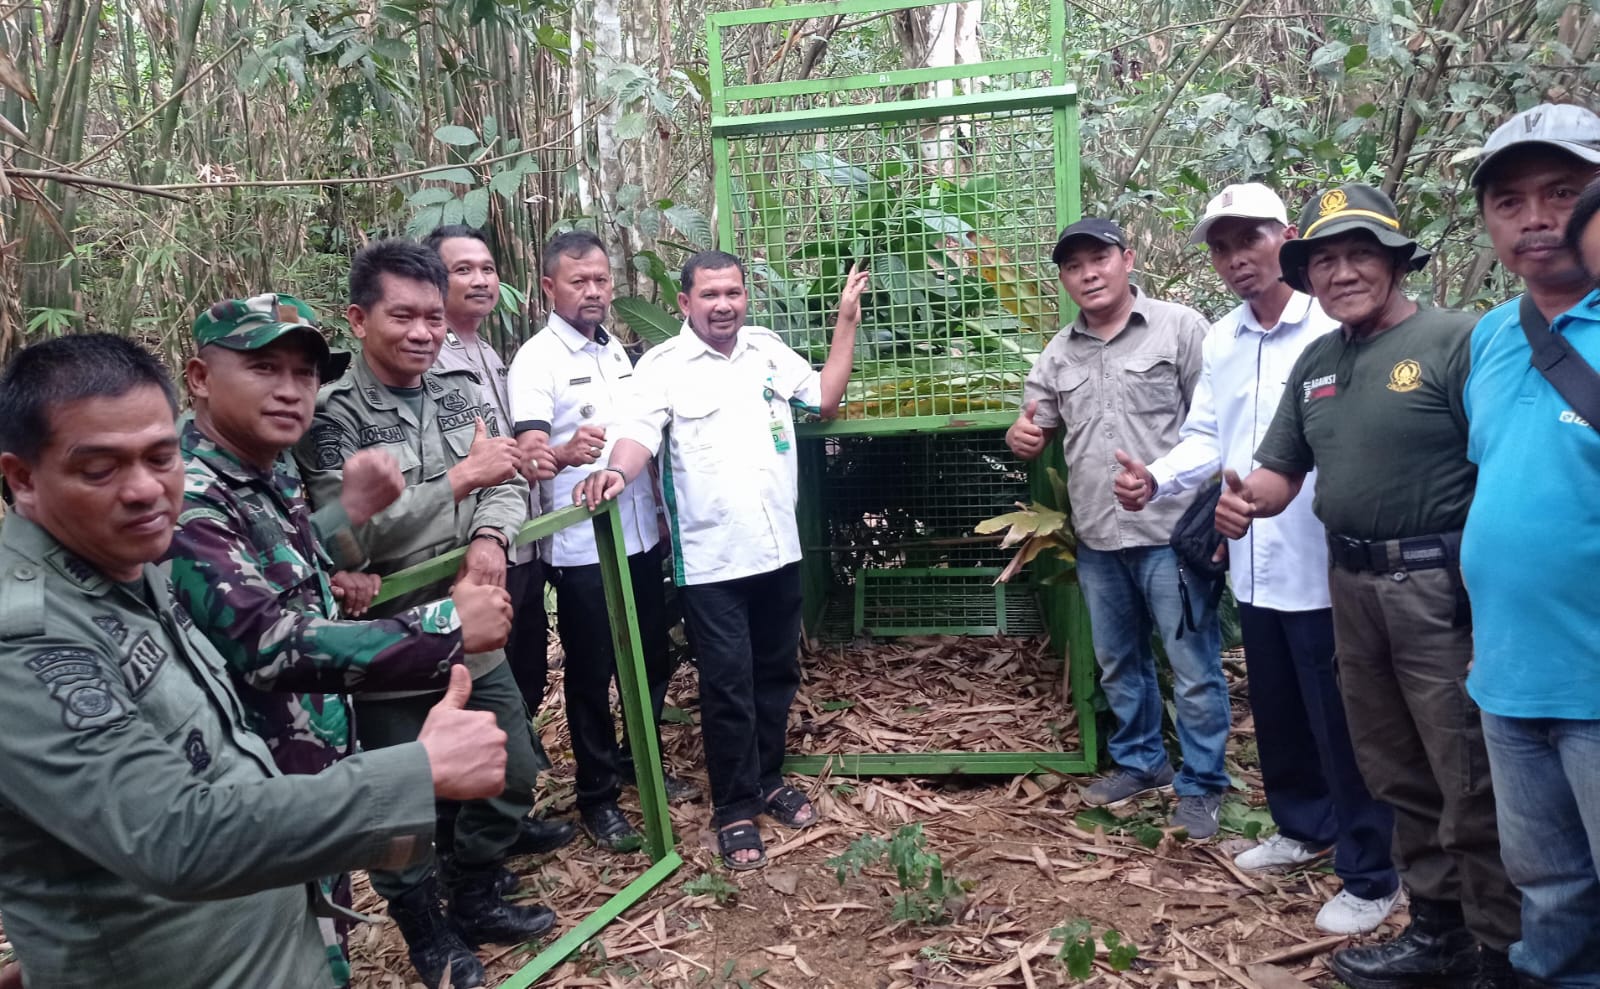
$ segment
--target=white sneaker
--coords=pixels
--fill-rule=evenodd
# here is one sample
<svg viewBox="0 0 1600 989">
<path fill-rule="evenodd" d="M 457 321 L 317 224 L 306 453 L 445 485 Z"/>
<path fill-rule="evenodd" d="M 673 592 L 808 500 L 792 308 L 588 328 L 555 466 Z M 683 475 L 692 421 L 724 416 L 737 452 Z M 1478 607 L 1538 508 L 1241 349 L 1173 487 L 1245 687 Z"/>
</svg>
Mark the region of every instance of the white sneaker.
<svg viewBox="0 0 1600 989">
<path fill-rule="evenodd" d="M 1328 848 L 1318 848 L 1280 834 L 1270 836 L 1254 847 L 1246 850 L 1235 857 L 1234 864 L 1242 870 L 1255 872 L 1289 868 L 1305 865 L 1327 856 L 1332 850 Z"/>
<path fill-rule="evenodd" d="M 1391 912 L 1399 897 L 1401 891 L 1398 887 L 1392 894 L 1376 899 L 1363 899 L 1343 889 L 1336 896 L 1322 907 L 1315 920 L 1315 926 L 1322 931 L 1332 934 L 1352 935 L 1369 933 L 1377 928 Z"/>
</svg>

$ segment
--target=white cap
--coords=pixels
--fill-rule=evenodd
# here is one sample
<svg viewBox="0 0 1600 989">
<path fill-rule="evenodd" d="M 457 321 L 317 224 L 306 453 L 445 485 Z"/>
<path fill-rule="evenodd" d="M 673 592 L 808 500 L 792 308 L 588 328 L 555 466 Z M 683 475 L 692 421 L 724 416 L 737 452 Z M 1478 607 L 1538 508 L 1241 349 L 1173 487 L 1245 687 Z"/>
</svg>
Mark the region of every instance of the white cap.
<svg viewBox="0 0 1600 989">
<path fill-rule="evenodd" d="M 1204 244 L 1206 235 L 1216 220 L 1228 217 L 1269 220 L 1274 220 L 1287 227 L 1288 221 L 1286 208 L 1280 197 L 1269 188 L 1261 183 L 1242 183 L 1228 186 L 1208 202 L 1203 218 L 1193 231 L 1190 240 L 1191 245 Z"/>
</svg>

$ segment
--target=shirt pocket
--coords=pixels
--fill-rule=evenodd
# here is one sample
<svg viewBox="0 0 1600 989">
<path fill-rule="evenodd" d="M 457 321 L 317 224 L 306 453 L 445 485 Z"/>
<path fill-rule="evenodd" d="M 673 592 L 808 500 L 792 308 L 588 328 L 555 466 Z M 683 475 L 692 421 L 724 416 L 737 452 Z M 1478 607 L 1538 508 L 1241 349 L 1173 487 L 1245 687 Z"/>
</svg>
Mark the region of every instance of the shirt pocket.
<svg viewBox="0 0 1600 989">
<path fill-rule="evenodd" d="M 1057 388 L 1058 394 L 1058 409 L 1062 422 L 1068 426 L 1079 424 L 1093 417 L 1096 411 L 1093 389 L 1086 386 L 1093 371 L 1088 365 L 1068 366 L 1061 374 Z"/>
<path fill-rule="evenodd" d="M 451 467 L 467 458 L 474 442 L 476 433 L 476 422 L 471 422 L 466 425 L 447 430 L 443 435 L 445 454 L 441 463 L 429 465 L 429 470 L 425 475 L 424 480 L 430 480 L 445 473 Z"/>
<path fill-rule="evenodd" d="M 381 445 L 377 448 L 390 455 L 396 460 L 403 476 L 408 480 L 413 479 L 417 470 L 421 467 L 421 461 L 414 444 L 407 442 L 400 442 Z"/>
<path fill-rule="evenodd" d="M 1123 377 L 1124 407 L 1129 414 L 1151 414 L 1172 415 L 1180 410 L 1181 398 L 1177 366 L 1174 356 L 1157 353 L 1133 355 L 1125 360 Z"/>
<path fill-rule="evenodd" d="M 674 405 L 671 429 L 675 432 L 674 440 L 681 457 L 697 471 L 714 470 L 720 457 L 721 446 L 718 442 L 721 402 L 716 396 L 707 394 L 694 394 L 685 396 Z"/>
</svg>

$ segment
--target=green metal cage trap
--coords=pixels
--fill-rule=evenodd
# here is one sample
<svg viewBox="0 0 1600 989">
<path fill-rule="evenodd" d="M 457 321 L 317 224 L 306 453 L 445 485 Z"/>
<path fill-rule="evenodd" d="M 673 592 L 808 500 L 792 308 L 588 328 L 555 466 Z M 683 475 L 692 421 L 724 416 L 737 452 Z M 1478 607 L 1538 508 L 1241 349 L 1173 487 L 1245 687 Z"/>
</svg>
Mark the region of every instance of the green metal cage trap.
<svg viewBox="0 0 1600 989">
<path fill-rule="evenodd" d="M 714 13 L 709 19 L 710 82 L 719 243 L 746 260 L 753 321 L 772 327 L 792 347 L 821 365 L 831 341 L 833 306 L 852 264 L 873 270 L 843 414 L 835 421 L 798 423 L 807 630 L 826 639 L 931 634 L 1045 636 L 1067 661 L 1082 747 L 1078 752 L 872 754 L 790 758 L 788 767 L 802 772 L 880 773 L 1090 771 L 1094 762 L 1093 665 L 1086 613 L 1075 584 L 1043 582 L 1058 569 L 1052 560 L 1032 565 L 1029 582 L 994 583 L 1010 554 L 972 531 L 977 522 L 1011 509 L 1015 501 L 1054 501 L 1041 464 L 1021 465 L 1005 448 L 1002 432 L 1017 416 L 1024 378 L 1059 325 L 1054 270 L 1047 257 L 1059 229 L 1079 215 L 1077 90 L 1064 79 L 1065 8 L 1053 0 L 1046 49 L 1031 56 L 935 68 L 901 69 L 896 45 L 874 54 L 852 39 L 847 69 L 824 52 L 804 79 L 770 82 L 756 78 L 823 18 L 886 18 L 938 4 L 932 0 L 841 0 L 837 2 Z M 882 71 L 859 71 L 876 56 Z"/>
</svg>

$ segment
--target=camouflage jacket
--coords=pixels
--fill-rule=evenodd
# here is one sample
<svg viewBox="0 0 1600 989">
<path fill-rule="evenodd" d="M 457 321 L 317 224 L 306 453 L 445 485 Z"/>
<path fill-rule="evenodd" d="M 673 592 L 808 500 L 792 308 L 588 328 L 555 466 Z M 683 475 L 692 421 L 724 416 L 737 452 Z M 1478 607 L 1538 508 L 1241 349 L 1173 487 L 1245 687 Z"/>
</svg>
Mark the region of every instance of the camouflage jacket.
<svg viewBox="0 0 1600 989">
<path fill-rule="evenodd" d="M 354 546 L 348 522 L 336 497 L 314 515 L 308 508 L 294 460 L 285 453 L 269 476 L 243 463 L 205 436 L 191 419 L 180 430 L 185 463 L 185 501 L 167 561 L 175 595 L 224 658 L 250 718 L 250 727 L 265 739 L 280 770 L 289 774 L 317 773 L 354 750 L 348 706 L 341 692 L 443 688 L 451 664 L 463 659 L 459 621 L 449 600 L 420 606 L 377 621 L 342 621 L 326 575 L 334 563 L 323 546 L 344 547 L 344 566 Z"/>
</svg>

